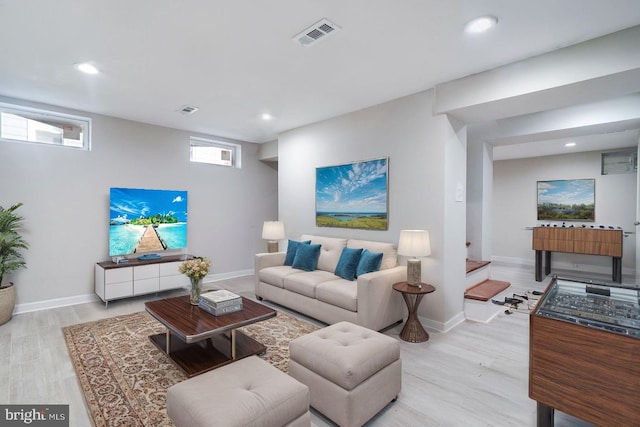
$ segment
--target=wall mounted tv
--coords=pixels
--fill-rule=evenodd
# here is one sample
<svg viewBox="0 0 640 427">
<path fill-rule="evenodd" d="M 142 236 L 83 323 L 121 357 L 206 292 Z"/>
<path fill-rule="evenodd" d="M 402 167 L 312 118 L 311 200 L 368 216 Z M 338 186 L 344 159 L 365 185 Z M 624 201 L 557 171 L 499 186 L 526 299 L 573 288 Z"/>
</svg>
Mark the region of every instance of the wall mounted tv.
<svg viewBox="0 0 640 427">
<path fill-rule="evenodd" d="M 166 251 L 177 250 L 186 248 L 187 242 L 187 209 L 188 191 L 123 188 L 110 188 L 109 256 L 152 253 L 159 254 Z"/>
</svg>

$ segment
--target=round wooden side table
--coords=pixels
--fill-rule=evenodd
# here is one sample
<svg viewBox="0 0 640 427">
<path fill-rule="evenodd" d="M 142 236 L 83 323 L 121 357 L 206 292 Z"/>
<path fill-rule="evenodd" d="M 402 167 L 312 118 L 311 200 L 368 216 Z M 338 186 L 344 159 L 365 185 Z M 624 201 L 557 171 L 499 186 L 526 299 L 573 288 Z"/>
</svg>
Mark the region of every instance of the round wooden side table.
<svg viewBox="0 0 640 427">
<path fill-rule="evenodd" d="M 419 305 L 424 295 L 431 293 L 435 291 L 435 287 L 429 284 L 421 283 L 420 287 L 409 285 L 406 281 L 393 284 L 393 289 L 401 293 L 408 309 L 408 318 L 400 334 L 400 338 L 406 341 L 415 343 L 428 341 L 429 335 L 421 324 L 417 314 Z"/>
</svg>

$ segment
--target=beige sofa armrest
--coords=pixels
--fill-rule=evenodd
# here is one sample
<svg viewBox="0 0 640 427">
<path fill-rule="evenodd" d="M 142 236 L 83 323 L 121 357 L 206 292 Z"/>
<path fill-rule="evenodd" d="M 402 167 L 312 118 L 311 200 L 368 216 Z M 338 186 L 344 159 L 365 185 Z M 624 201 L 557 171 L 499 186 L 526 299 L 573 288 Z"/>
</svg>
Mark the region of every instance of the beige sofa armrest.
<svg viewBox="0 0 640 427">
<path fill-rule="evenodd" d="M 280 266 L 284 265 L 284 263 L 286 256 L 286 252 L 276 252 L 272 253 L 259 253 L 255 255 L 255 270 L 254 272 L 256 295 L 260 297 L 259 288 L 259 281 L 260 283 L 259 272 L 260 270 L 269 267 Z"/>
<path fill-rule="evenodd" d="M 259 253 L 255 255 L 255 273 L 264 268 L 275 266 L 279 266 L 284 265 L 285 258 L 286 256 L 286 252 L 275 252 L 271 253 Z"/>
<path fill-rule="evenodd" d="M 401 295 L 392 288 L 393 284 L 407 280 L 407 271 L 406 266 L 398 266 L 393 268 L 382 270 L 376 272 L 368 273 L 357 278 L 358 312 L 359 323 L 364 326 L 377 331 L 398 321 L 403 319 L 404 315 L 404 307 Z"/>
</svg>

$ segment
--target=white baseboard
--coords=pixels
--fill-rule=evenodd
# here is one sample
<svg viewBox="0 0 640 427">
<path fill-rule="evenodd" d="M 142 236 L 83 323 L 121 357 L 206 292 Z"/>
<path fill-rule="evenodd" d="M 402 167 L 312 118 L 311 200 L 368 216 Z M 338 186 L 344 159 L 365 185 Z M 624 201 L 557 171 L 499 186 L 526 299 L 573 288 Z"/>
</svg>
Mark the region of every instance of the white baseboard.
<svg viewBox="0 0 640 427">
<path fill-rule="evenodd" d="M 43 310 L 56 308 L 92 302 L 101 301 L 97 295 L 92 293 L 93 294 L 87 294 L 41 301 L 30 303 L 16 304 L 13 315 Z M 207 275 L 203 281 L 204 284 L 240 277 L 242 277 L 255 274 L 253 269 L 239 271 Z"/>
<path fill-rule="evenodd" d="M 522 266 L 528 266 L 535 267 L 535 261 L 533 260 L 517 258 L 513 257 L 497 256 L 492 256 L 491 258 L 492 262 L 497 262 L 515 265 Z"/>
<path fill-rule="evenodd" d="M 464 322 L 465 320 L 464 312 L 462 311 L 457 314 L 457 315 L 445 322 L 443 332 L 446 332 L 445 333 L 454 328 L 458 325 Z"/>
<path fill-rule="evenodd" d="M 461 323 L 465 321 L 465 317 L 464 312 L 460 312 L 452 318 L 445 322 L 439 322 L 419 316 L 421 322 L 424 327 L 430 329 L 437 331 L 441 333 L 445 333 L 451 330 Z"/>
<path fill-rule="evenodd" d="M 255 269 L 247 269 L 249 270 L 244 270 L 225 273 L 211 274 L 207 275 L 203 280 L 203 284 L 209 283 L 241 277 L 252 275 L 255 273 Z"/>
<path fill-rule="evenodd" d="M 86 295 L 81 295 L 69 297 L 53 299 L 30 303 L 18 304 L 15 307 L 13 314 L 18 314 L 31 312 L 74 305 L 98 301 L 101 301 L 99 297 L 95 294 L 84 294 Z"/>
</svg>

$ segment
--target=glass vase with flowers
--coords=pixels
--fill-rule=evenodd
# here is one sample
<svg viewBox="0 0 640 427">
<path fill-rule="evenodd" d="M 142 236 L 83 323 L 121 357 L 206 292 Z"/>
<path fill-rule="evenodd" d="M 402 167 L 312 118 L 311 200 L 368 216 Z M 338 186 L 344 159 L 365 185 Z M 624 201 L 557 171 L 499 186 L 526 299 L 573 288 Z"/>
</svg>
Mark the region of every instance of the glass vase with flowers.
<svg viewBox="0 0 640 427">
<path fill-rule="evenodd" d="M 195 257 L 195 258 L 185 261 L 179 266 L 179 272 L 189 277 L 191 283 L 190 294 L 190 301 L 192 305 L 198 305 L 200 295 L 202 291 L 202 279 L 208 274 L 211 263 L 209 259 L 205 257 Z"/>
</svg>

